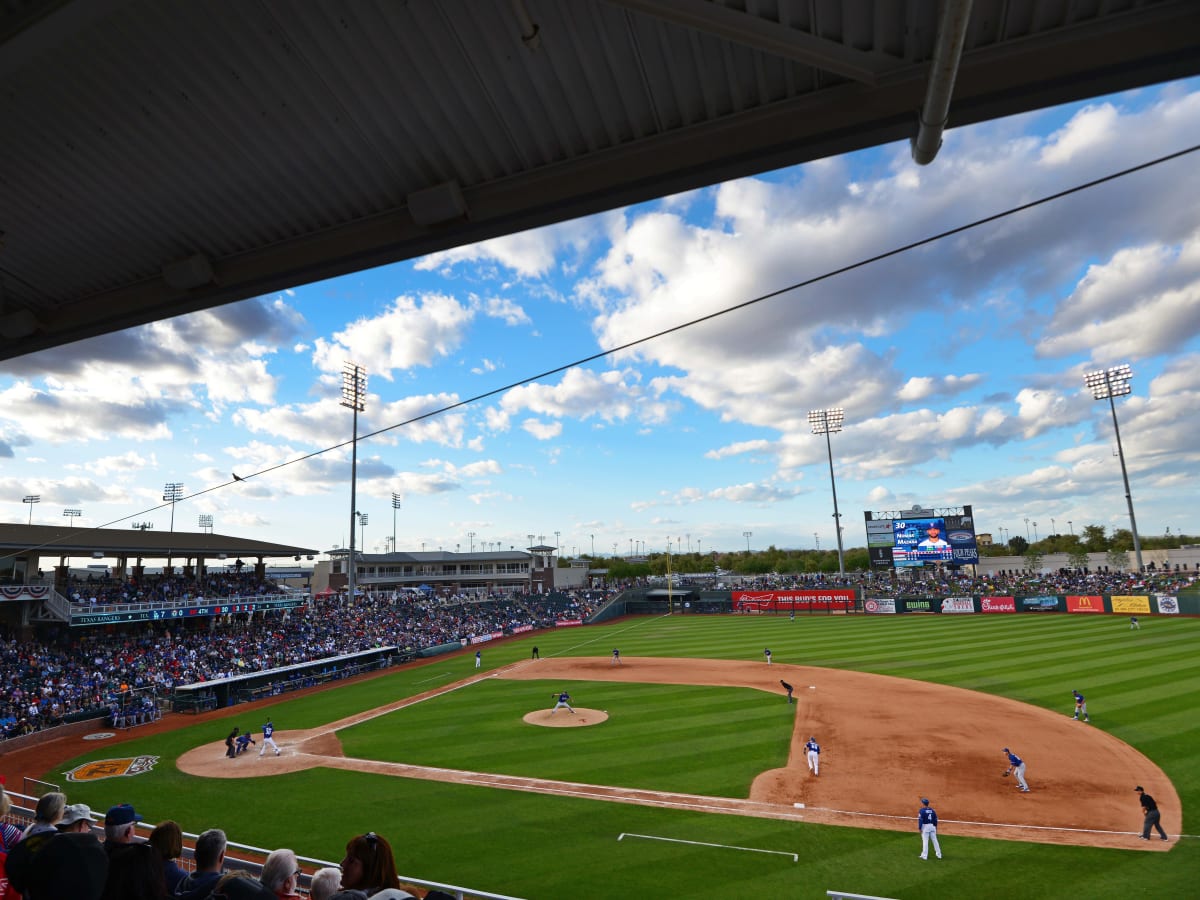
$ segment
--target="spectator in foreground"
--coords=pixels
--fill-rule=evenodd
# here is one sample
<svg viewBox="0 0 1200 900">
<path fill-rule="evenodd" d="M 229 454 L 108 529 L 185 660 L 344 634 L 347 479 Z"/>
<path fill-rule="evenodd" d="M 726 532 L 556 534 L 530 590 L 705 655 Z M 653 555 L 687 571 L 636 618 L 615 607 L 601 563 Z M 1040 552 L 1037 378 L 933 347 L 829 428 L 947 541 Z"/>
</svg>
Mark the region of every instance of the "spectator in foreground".
<svg viewBox="0 0 1200 900">
<path fill-rule="evenodd" d="M 194 850 L 195 871 L 185 877 L 177 887 L 175 896 L 187 900 L 206 900 L 222 876 L 228 839 L 222 830 L 214 828 L 205 831 L 197 838 Z"/>
<path fill-rule="evenodd" d="M 301 872 L 296 855 L 291 849 L 276 849 L 269 854 L 263 866 L 259 880 L 279 900 L 303 900 L 297 892 Z"/>
<path fill-rule="evenodd" d="M 21 829 L 5 820 L 11 811 L 11 801 L 2 785 L 0 785 L 0 852 L 10 853 L 23 836 Z"/>
<path fill-rule="evenodd" d="M 235 870 L 220 876 L 213 888 L 212 893 L 206 896 L 211 900 L 274 900 L 274 895 L 271 891 L 250 873 L 243 870 Z"/>
<path fill-rule="evenodd" d="M 177 861 L 182 854 L 182 832 L 180 826 L 172 820 L 166 820 L 155 827 L 149 836 L 148 842 L 158 853 L 162 863 L 166 893 L 172 896 L 182 880 L 187 876 L 187 872 L 179 866 Z"/>
<path fill-rule="evenodd" d="M 132 805 L 128 804 L 120 804 L 109 809 L 105 817 L 105 833 L 104 848 L 110 856 L 127 845 L 133 843 L 137 822 L 142 820 L 142 816 L 136 813 Z"/>
<path fill-rule="evenodd" d="M 65 808 L 63 816 L 56 826 L 57 830 L 61 833 L 92 833 L 94 822 L 92 811 L 88 805 L 82 803 L 69 805 Z"/>
<path fill-rule="evenodd" d="M 34 821 L 24 830 L 23 838 L 27 838 L 34 834 L 55 832 L 57 823 L 62 819 L 66 806 L 66 797 L 62 792 L 53 791 L 42 795 L 36 804 Z"/>
<path fill-rule="evenodd" d="M 105 887 L 109 863 L 104 847 L 93 833 L 41 833 L 19 843 L 6 862 L 11 887 L 27 900 L 99 900 Z"/>
<path fill-rule="evenodd" d="M 317 871 L 311 879 L 309 893 L 310 900 L 329 900 L 339 890 L 342 876 L 340 869 L 333 867 L 326 867 Z"/>
<path fill-rule="evenodd" d="M 109 855 L 109 870 L 101 900 L 163 900 L 167 896 L 162 862 L 157 850 L 148 843 L 132 843 Z"/>
<path fill-rule="evenodd" d="M 386 889 L 400 887 L 392 852 L 389 844 L 374 832 L 369 832 L 351 839 L 346 846 L 346 854 L 341 864 L 342 876 L 340 888 L 361 891 L 369 897 Z"/>
</svg>

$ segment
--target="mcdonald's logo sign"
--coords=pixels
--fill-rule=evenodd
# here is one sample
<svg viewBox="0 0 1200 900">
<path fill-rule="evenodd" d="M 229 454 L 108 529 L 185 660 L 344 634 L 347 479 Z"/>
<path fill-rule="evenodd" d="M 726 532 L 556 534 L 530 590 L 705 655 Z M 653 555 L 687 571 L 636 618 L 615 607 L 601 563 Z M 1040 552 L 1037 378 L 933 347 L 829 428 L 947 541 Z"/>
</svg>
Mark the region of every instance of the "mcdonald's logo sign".
<svg viewBox="0 0 1200 900">
<path fill-rule="evenodd" d="M 1105 613 L 1104 607 L 1103 598 L 1098 595 L 1069 595 L 1066 597 L 1068 613 Z"/>
</svg>

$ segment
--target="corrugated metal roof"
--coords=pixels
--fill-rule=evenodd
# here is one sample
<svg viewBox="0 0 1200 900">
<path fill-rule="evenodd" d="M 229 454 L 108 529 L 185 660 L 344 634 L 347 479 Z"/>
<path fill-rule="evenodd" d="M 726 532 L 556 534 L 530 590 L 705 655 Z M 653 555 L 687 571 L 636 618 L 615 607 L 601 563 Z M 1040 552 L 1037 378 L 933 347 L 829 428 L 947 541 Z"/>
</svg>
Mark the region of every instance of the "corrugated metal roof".
<svg viewBox="0 0 1200 900">
<path fill-rule="evenodd" d="M 914 134 L 938 27 L 938 0 L 485 0 L 310 2 L 302 0 L 5 0 L 0 18 L 0 358 L 456 245 Z M 1185 0 L 975 0 L 951 111 L 951 126 L 1200 72 L 1200 4 Z M 412 194 L 433 188 L 433 213 L 420 213 Z M 171 275 L 163 267 L 195 256 L 191 267 Z"/>
</svg>

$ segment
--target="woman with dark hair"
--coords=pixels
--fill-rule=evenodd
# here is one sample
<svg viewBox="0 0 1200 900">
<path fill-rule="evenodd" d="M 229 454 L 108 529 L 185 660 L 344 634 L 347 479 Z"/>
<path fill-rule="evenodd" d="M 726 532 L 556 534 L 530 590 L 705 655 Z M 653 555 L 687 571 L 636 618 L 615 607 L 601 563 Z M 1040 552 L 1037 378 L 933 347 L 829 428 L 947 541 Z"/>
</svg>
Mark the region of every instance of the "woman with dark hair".
<svg viewBox="0 0 1200 900">
<path fill-rule="evenodd" d="M 183 854 L 182 833 L 179 825 L 171 820 L 166 820 L 155 827 L 148 837 L 148 843 L 156 849 L 162 860 L 167 895 L 171 895 L 187 874 L 175 861 Z"/>
<path fill-rule="evenodd" d="M 400 889 L 399 881 L 391 848 L 385 840 L 373 832 L 353 837 L 346 845 L 346 855 L 341 864 L 342 874 L 341 888 L 362 891 L 369 897 L 388 888 Z"/>
</svg>

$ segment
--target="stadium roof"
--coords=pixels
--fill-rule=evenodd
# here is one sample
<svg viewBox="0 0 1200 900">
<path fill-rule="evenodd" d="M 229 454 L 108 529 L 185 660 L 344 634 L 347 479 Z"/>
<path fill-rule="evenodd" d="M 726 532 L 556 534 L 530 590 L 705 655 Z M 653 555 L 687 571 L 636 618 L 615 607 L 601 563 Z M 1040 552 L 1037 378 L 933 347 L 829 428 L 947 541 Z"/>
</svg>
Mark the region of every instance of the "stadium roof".
<svg viewBox="0 0 1200 900">
<path fill-rule="evenodd" d="M 0 13 L 0 359 L 377 265 L 764 171 L 915 135 L 923 109 L 925 155 L 935 153 L 943 124 L 955 126 L 1200 72 L 1200 4 L 1192 0 L 946 0 L 773 0 L 442 0 L 438 2 L 259 0 L 10 0 Z"/>
<path fill-rule="evenodd" d="M 215 558 L 225 553 L 230 558 L 239 556 L 268 557 L 294 557 L 318 554 L 317 550 L 211 533 L 173 532 L 134 529 L 77 528 L 0 523 L 0 555 L 15 555 L 33 551 L 43 556 L 84 556 L 99 552 L 105 557 L 134 556 L 150 557 L 185 556 Z"/>
</svg>

